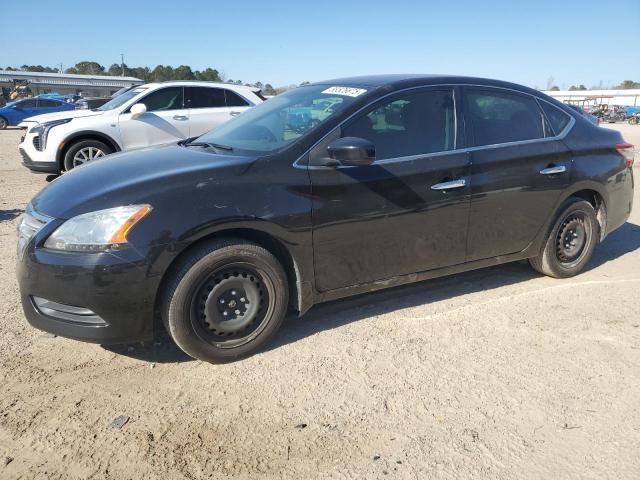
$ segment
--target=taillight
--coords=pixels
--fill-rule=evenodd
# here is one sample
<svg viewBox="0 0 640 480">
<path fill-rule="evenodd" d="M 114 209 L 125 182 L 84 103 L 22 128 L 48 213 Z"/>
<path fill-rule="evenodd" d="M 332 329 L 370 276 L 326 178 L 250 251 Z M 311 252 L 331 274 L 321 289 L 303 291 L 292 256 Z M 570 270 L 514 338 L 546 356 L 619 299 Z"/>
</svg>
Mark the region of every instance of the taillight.
<svg viewBox="0 0 640 480">
<path fill-rule="evenodd" d="M 615 147 L 616 149 L 625 159 L 628 167 L 632 167 L 634 163 L 634 145 L 627 143 L 620 144 L 616 144 Z"/>
</svg>

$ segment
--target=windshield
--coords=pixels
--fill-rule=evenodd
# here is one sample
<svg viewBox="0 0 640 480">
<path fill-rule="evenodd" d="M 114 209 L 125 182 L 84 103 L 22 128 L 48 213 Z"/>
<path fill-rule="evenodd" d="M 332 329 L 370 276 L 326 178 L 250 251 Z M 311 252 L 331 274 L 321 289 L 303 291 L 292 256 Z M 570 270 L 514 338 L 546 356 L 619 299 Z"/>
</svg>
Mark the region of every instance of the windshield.
<svg viewBox="0 0 640 480">
<path fill-rule="evenodd" d="M 278 150 L 304 135 L 353 102 L 356 97 L 367 91 L 363 89 L 340 87 L 330 87 L 326 85 L 312 85 L 298 88 L 272 98 L 193 141 L 221 145 L 235 149 L 266 153 Z"/>
<path fill-rule="evenodd" d="M 113 109 L 121 106 L 127 102 L 134 97 L 146 90 L 146 87 L 133 87 L 128 90 L 113 98 L 109 101 L 94 110 L 100 111 L 104 111 Z"/>
</svg>

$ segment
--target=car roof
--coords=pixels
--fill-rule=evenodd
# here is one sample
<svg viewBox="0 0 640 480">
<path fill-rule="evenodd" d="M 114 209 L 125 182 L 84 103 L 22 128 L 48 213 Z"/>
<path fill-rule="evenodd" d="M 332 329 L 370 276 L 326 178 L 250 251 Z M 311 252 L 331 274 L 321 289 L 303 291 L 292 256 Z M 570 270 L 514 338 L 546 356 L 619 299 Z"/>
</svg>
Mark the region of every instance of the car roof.
<svg viewBox="0 0 640 480">
<path fill-rule="evenodd" d="M 260 88 L 228 83 L 207 81 L 189 80 L 179 80 L 177 81 L 168 81 L 148 83 L 140 86 L 149 87 L 154 87 L 162 85 L 165 86 L 169 85 L 180 86 L 199 86 L 223 88 L 231 90 L 256 92 L 260 90 Z"/>
<path fill-rule="evenodd" d="M 455 75 L 439 74 L 386 74 L 382 75 L 377 75 L 357 76 L 327 80 L 313 83 L 313 85 L 329 85 L 353 87 L 384 88 L 391 90 L 410 87 L 443 84 L 461 84 L 487 86 L 493 86 L 507 88 L 535 94 L 539 96 L 544 96 L 540 91 L 521 85 L 509 82 L 499 80 L 477 77 Z"/>
</svg>

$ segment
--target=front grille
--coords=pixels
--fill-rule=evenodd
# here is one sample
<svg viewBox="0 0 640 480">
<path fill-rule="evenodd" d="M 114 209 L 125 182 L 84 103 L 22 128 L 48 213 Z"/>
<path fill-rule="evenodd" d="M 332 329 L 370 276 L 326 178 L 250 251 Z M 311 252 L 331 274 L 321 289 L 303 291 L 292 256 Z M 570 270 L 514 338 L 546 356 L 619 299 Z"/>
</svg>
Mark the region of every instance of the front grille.
<svg viewBox="0 0 640 480">
<path fill-rule="evenodd" d="M 33 137 L 33 144 L 36 150 L 38 151 L 42 151 L 41 144 L 41 137 L 38 135 L 37 135 Z"/>
</svg>

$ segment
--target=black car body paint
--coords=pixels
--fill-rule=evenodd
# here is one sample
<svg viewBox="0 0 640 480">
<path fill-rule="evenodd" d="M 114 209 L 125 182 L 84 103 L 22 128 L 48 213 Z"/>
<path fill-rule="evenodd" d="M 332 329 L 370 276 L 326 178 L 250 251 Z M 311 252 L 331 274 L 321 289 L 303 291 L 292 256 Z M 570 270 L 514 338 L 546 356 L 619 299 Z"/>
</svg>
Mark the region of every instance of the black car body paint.
<svg viewBox="0 0 640 480">
<path fill-rule="evenodd" d="M 247 238 L 268 248 L 279 258 L 289 277 L 292 307 L 302 314 L 316 303 L 391 286 L 535 256 L 539 251 L 559 205 L 572 194 L 596 196 L 606 212 L 602 237 L 625 222 L 631 209 L 634 176 L 614 147 L 623 141 L 618 133 L 593 126 L 586 119 L 538 91 L 505 82 L 453 76 L 381 76 L 327 81 L 321 83 L 366 89 L 350 106 L 281 150 L 265 156 L 174 145 L 116 154 L 72 171 L 55 180 L 31 201 L 31 208 L 54 219 L 31 238 L 19 262 L 18 274 L 25 316 L 35 327 L 61 335 L 105 344 L 151 339 L 153 318 L 162 295 L 163 280 L 181 254 L 201 240 L 217 236 Z M 450 151 L 378 161 L 369 166 L 324 166 L 315 161 L 325 155 L 327 143 L 353 115 L 374 102 L 402 91 L 449 88 L 456 99 L 456 147 Z M 498 89 L 547 101 L 572 116 L 568 131 L 540 140 L 474 147 L 463 100 L 467 88 Z M 67 219 L 87 212 L 131 204 L 150 204 L 154 210 L 136 225 L 123 248 L 93 254 L 55 251 L 43 247 L 48 236 Z M 107 325 L 89 326 L 53 318 L 36 309 L 33 297 L 89 309 L 104 320 Z M 430 185 L 461 177 L 467 182 L 462 189 L 447 191 L 432 190 Z M 549 165 L 564 166 L 567 173 L 556 176 L 539 175 Z"/>
</svg>

